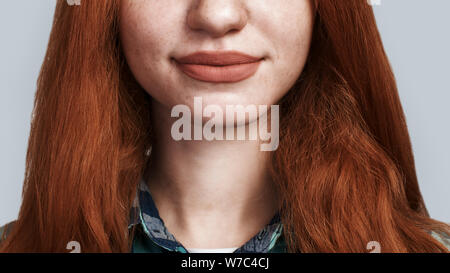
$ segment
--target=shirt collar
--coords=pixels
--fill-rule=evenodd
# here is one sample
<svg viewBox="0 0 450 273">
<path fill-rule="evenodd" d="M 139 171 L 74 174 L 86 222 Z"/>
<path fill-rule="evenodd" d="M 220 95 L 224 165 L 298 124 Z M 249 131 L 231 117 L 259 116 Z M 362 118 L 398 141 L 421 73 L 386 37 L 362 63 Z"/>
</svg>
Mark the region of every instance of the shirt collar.
<svg viewBox="0 0 450 273">
<path fill-rule="evenodd" d="M 132 207 L 129 228 L 137 225 L 137 226 L 141 227 L 146 237 L 162 248 L 170 251 L 187 252 L 186 248 L 168 231 L 161 218 L 144 179 L 141 179 Z M 281 222 L 279 213 L 277 213 L 271 220 L 261 231 L 242 246 L 237 249 L 234 253 L 265 253 L 270 251 L 274 246 L 279 237 L 282 235 L 282 230 L 283 226 Z"/>
</svg>

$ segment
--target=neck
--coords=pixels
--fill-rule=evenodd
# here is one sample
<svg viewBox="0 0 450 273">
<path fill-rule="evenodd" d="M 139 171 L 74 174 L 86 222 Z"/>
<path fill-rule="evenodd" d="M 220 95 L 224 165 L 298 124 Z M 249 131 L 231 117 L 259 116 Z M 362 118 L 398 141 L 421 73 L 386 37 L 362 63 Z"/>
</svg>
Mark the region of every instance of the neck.
<svg viewBox="0 0 450 273">
<path fill-rule="evenodd" d="M 152 118 L 155 140 L 152 150 L 151 161 L 148 171 L 147 179 L 148 185 L 161 217 L 172 234 L 187 247 L 200 248 L 231 247 L 239 246 L 247 241 L 268 223 L 278 209 L 278 203 L 276 191 L 267 171 L 267 165 L 270 159 L 270 153 L 260 151 L 260 141 L 174 141 L 170 134 L 173 120 L 170 116 L 170 109 L 165 109 L 161 105 L 154 103 L 152 112 Z"/>
</svg>

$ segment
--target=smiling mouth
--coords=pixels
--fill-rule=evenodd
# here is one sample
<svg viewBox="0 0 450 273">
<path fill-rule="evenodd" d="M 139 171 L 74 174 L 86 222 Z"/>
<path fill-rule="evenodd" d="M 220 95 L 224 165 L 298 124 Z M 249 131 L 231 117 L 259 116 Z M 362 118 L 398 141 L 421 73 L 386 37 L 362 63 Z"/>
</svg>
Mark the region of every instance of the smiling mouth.
<svg viewBox="0 0 450 273">
<path fill-rule="evenodd" d="M 257 71 L 264 58 L 254 57 L 240 52 L 234 51 L 218 52 L 220 51 L 202 51 L 178 59 L 174 59 L 178 68 L 189 77 L 200 81 L 214 83 L 232 83 L 242 81 L 249 78 L 254 75 Z"/>
</svg>

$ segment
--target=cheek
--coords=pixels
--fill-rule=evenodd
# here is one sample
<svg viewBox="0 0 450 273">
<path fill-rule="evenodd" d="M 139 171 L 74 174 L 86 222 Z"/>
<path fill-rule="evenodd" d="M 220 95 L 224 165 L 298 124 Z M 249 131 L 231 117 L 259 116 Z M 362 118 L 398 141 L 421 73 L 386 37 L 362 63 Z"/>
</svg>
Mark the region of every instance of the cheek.
<svg viewBox="0 0 450 273">
<path fill-rule="evenodd" d="M 136 3 L 129 4 L 122 7 L 121 13 L 120 34 L 123 49 L 128 63 L 136 78 L 144 88 L 149 85 L 150 80 L 160 78 L 160 64 L 166 61 L 170 53 L 168 49 L 172 48 L 174 43 L 174 38 L 176 35 L 175 20 L 179 19 L 172 9 L 171 12 L 154 6 L 161 5 L 162 1 L 147 1 L 137 0 Z"/>
<path fill-rule="evenodd" d="M 155 23 L 151 24 L 149 21 L 142 13 L 134 10 L 129 10 L 124 12 L 124 16 L 121 22 L 120 32 L 121 40 L 124 50 L 126 56 L 131 65 L 135 63 L 136 60 L 154 61 L 160 53 L 160 44 L 164 43 L 164 36 L 158 33 L 164 30 L 153 27 Z M 141 61 L 140 63 L 146 63 Z"/>
<path fill-rule="evenodd" d="M 266 29 L 271 32 L 269 37 L 271 37 L 272 45 L 275 50 L 274 60 L 275 68 L 280 76 L 277 80 L 281 85 L 291 87 L 300 75 L 306 62 L 309 52 L 312 36 L 314 18 L 312 8 L 308 1 L 304 0 L 300 1 L 288 1 L 297 3 L 293 9 L 286 9 L 285 6 L 281 7 L 276 16 L 265 24 L 271 26 Z"/>
</svg>

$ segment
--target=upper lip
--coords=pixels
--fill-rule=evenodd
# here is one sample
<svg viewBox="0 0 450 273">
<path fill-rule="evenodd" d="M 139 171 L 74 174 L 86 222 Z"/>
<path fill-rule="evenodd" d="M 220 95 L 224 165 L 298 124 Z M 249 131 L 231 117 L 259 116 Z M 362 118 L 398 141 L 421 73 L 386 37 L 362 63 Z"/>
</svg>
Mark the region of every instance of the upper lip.
<svg viewBox="0 0 450 273">
<path fill-rule="evenodd" d="M 259 57 L 255 57 L 241 52 L 235 51 L 200 51 L 189 55 L 176 59 L 177 62 L 184 64 L 211 65 L 209 66 L 221 66 L 241 64 L 251 63 L 258 62 L 264 58 Z"/>
</svg>

